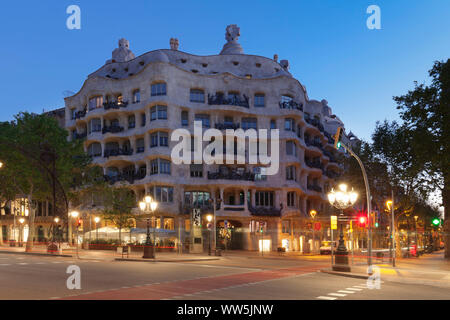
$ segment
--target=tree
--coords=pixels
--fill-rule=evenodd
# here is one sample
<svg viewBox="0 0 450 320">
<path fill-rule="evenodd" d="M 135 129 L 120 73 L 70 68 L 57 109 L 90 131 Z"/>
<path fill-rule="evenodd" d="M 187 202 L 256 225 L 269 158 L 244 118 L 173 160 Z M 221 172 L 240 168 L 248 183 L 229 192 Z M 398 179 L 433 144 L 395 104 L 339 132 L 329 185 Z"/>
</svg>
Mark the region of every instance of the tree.
<svg viewBox="0 0 450 320">
<path fill-rule="evenodd" d="M 117 187 L 105 186 L 104 192 L 105 192 L 103 215 L 103 218 L 107 221 L 111 221 L 119 230 L 119 243 L 122 243 L 121 238 L 121 233 L 122 229 L 127 228 L 132 228 L 134 225 L 134 220 L 132 220 L 136 217 L 132 213 L 132 209 L 136 207 L 136 199 L 135 195 L 133 191 L 126 187 L 122 186 Z"/>
<path fill-rule="evenodd" d="M 427 184 L 441 191 L 443 205 L 445 210 L 444 225 L 445 257 L 450 260 L 450 144 L 450 58 L 446 61 L 437 61 L 429 72 L 432 84 L 428 85 L 415 83 L 414 89 L 402 96 L 394 97 L 402 119 L 408 134 L 411 138 L 411 156 L 415 157 L 423 170 L 424 176 L 427 180 Z"/>
<path fill-rule="evenodd" d="M 66 130 L 60 127 L 55 119 L 44 114 L 40 115 L 27 113 L 20 113 L 15 116 L 15 120 L 10 122 L 4 122 L 0 124 L 0 158 L 4 164 L 1 173 L 11 177 L 10 181 L 14 189 L 15 196 L 19 193 L 27 197 L 29 217 L 29 234 L 25 251 L 32 251 L 34 236 L 35 201 L 52 201 L 54 214 L 60 216 L 62 220 L 67 218 L 68 202 L 67 193 L 74 185 L 74 174 L 86 167 L 90 160 L 84 152 L 81 143 L 77 141 L 68 141 Z"/>
</svg>

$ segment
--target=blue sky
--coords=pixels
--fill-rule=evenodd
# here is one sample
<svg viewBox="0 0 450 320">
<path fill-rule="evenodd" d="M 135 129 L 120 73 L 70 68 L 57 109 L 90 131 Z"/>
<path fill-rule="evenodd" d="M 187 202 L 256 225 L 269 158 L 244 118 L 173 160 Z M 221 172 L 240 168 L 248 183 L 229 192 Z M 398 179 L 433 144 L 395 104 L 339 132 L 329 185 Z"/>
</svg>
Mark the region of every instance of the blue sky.
<svg viewBox="0 0 450 320">
<path fill-rule="evenodd" d="M 199 55 L 218 54 L 225 42 L 224 36 L 226 24 L 238 24 L 241 29 L 240 42 L 246 53 L 272 57 L 274 53 L 290 61 L 291 73 L 305 85 L 311 99 L 326 99 L 333 110 L 356 135 L 368 140 L 377 120 L 399 119 L 391 96 L 403 94 L 412 87 L 414 80 L 425 81 L 434 60 L 448 59 L 450 51 L 450 0 L 411 1 L 315 0 L 276 1 L 228 0 L 152 1 L 48 0 L 43 1 L 2 1 L 0 66 L 3 75 L 0 79 L 2 101 L 0 105 L 0 121 L 11 120 L 14 114 L 24 110 L 35 112 L 64 106 L 63 95 L 64 90 L 78 91 L 89 73 L 93 72 L 109 59 L 118 39 L 124 37 L 130 40 L 130 46 L 136 56 L 151 50 L 169 47 L 169 39 L 176 36 L 180 42 L 180 50 Z M 81 30 L 67 30 L 66 25 L 66 8 L 73 3 L 81 7 Z M 366 8 L 374 3 L 381 8 L 381 30 L 369 30 L 366 26 L 367 15 Z"/>
</svg>

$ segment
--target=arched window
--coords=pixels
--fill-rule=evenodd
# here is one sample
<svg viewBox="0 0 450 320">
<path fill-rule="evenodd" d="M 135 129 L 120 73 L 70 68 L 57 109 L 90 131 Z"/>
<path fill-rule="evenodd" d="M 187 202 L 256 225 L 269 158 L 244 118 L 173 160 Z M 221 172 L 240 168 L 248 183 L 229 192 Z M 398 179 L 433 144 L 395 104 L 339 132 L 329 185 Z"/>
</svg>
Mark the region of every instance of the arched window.
<svg viewBox="0 0 450 320">
<path fill-rule="evenodd" d="M 88 155 L 92 157 L 96 157 L 101 156 L 102 153 L 101 144 L 97 142 L 93 142 L 95 143 L 91 143 L 88 147 Z"/>
</svg>

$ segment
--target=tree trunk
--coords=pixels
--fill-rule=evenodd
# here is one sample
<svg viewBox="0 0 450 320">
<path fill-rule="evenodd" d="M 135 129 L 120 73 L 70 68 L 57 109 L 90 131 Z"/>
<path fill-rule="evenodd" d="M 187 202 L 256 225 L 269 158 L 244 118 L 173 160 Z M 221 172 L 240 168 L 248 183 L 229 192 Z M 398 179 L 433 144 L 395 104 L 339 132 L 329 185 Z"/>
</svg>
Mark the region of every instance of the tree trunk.
<svg viewBox="0 0 450 320">
<path fill-rule="evenodd" d="M 119 245 L 121 245 L 122 244 L 121 239 L 121 227 L 119 227 Z"/>
<path fill-rule="evenodd" d="M 450 178 L 446 178 L 448 179 L 444 179 L 444 187 L 442 191 L 443 204 L 444 208 L 444 226 L 443 224 L 444 236 L 443 234 L 445 252 L 444 256 L 445 258 L 450 260 L 450 182 Z"/>
<path fill-rule="evenodd" d="M 31 190 L 28 196 L 28 200 L 29 220 L 29 224 L 28 222 L 29 227 L 29 231 L 27 240 L 26 245 L 25 252 L 31 252 L 33 247 L 34 233 L 34 227 L 35 213 L 33 209 L 32 200 L 32 190 Z M 23 232 L 23 227 L 22 229 L 22 234 Z"/>
</svg>

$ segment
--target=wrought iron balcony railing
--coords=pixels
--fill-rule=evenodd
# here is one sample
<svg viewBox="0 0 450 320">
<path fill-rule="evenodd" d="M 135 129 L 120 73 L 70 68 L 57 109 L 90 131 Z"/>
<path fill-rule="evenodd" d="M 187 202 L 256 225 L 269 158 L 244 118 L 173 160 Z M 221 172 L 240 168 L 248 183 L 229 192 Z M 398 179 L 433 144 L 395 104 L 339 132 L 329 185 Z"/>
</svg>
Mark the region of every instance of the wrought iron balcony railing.
<svg viewBox="0 0 450 320">
<path fill-rule="evenodd" d="M 74 118 L 75 119 L 80 119 L 84 117 L 85 117 L 86 113 L 86 110 L 81 110 L 83 111 L 79 111 L 75 113 Z"/>
<path fill-rule="evenodd" d="M 111 156 L 117 156 L 126 155 L 126 156 L 134 154 L 133 153 L 133 149 L 123 149 L 119 148 L 117 149 L 108 149 L 104 151 L 104 157 L 107 158 Z"/>
<path fill-rule="evenodd" d="M 322 187 L 321 187 L 317 185 L 307 185 L 307 189 L 310 190 L 312 190 L 318 192 L 322 192 Z"/>
<path fill-rule="evenodd" d="M 118 109 L 127 107 L 128 103 L 128 102 L 113 101 L 111 102 L 105 102 L 104 101 L 103 106 L 105 110 L 112 109 Z"/>
<path fill-rule="evenodd" d="M 215 128 L 219 130 L 223 130 L 230 129 L 236 130 L 240 128 L 240 123 L 215 123 Z"/>
<path fill-rule="evenodd" d="M 211 105 L 228 105 L 239 106 L 249 108 L 249 98 L 245 95 L 243 95 L 243 98 L 237 97 L 239 96 L 234 96 L 230 98 L 226 98 L 224 95 L 220 94 L 212 95 L 208 94 L 208 104 Z"/>
<path fill-rule="evenodd" d="M 281 209 L 278 209 L 274 207 L 263 207 L 255 206 L 257 207 L 249 206 L 248 207 L 249 212 L 250 210 L 251 215 L 256 216 L 281 216 Z"/>
<path fill-rule="evenodd" d="M 116 126 L 114 125 L 112 126 L 105 126 L 102 128 L 102 132 L 103 134 L 108 133 L 116 133 L 124 131 L 124 127 L 120 126 Z"/>
<path fill-rule="evenodd" d="M 251 172 L 246 171 L 242 173 L 236 172 L 238 171 L 232 170 L 234 171 L 229 171 L 228 173 L 220 172 L 209 172 L 208 170 L 207 177 L 210 180 L 224 179 L 227 180 L 240 180 L 251 181 L 255 181 L 255 174 Z"/>
<path fill-rule="evenodd" d="M 285 102 L 280 101 L 279 104 L 280 109 L 293 109 L 303 111 L 303 107 L 302 103 L 299 103 L 292 100 L 288 101 L 283 101 Z"/>
<path fill-rule="evenodd" d="M 305 159 L 305 162 L 308 167 L 313 168 L 323 169 L 323 164 L 319 162 L 315 161 L 312 161 L 308 159 Z"/>
</svg>

